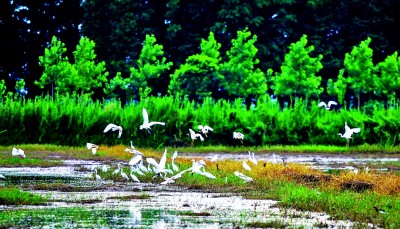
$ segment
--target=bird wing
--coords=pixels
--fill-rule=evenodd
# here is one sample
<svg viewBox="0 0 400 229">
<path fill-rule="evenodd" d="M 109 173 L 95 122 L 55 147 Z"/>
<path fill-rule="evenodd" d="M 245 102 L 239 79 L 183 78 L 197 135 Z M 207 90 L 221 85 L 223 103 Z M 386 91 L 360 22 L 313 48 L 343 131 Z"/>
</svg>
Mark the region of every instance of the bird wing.
<svg viewBox="0 0 400 229">
<path fill-rule="evenodd" d="M 166 168 L 165 167 L 166 161 L 167 149 L 165 149 L 164 153 L 161 159 L 160 158 L 159 167 L 162 169 Z"/>
<path fill-rule="evenodd" d="M 144 107 L 142 111 L 143 121 L 143 125 L 147 125 L 149 122 L 147 110 L 146 110 Z"/>
<path fill-rule="evenodd" d="M 201 130 L 203 130 L 204 127 L 202 125 L 198 125 L 198 129 Z"/>
<path fill-rule="evenodd" d="M 321 102 L 317 105 L 320 107 L 325 106 L 326 108 L 326 103 L 322 101 L 323 102 Z"/>
<path fill-rule="evenodd" d="M 338 103 L 334 101 L 329 101 L 328 103 L 328 107 L 332 106 L 333 105 L 337 105 Z"/>
<path fill-rule="evenodd" d="M 122 135 L 122 127 L 119 127 L 118 131 L 119 130 L 118 138 L 120 138 Z"/>
<path fill-rule="evenodd" d="M 94 155 L 95 155 L 97 150 L 96 146 L 95 148 L 94 146 L 93 148 L 91 148 L 93 156 Z"/>
<path fill-rule="evenodd" d="M 204 126 L 204 128 L 208 131 L 214 131 L 212 130 L 214 129 L 209 126 Z"/>
<path fill-rule="evenodd" d="M 204 141 L 204 139 L 202 135 L 200 134 L 196 134 L 196 136 L 200 138 L 201 141 Z"/>
<path fill-rule="evenodd" d="M 134 155 L 136 156 L 132 157 L 128 164 L 131 166 L 135 165 L 141 161 L 142 160 L 142 156 L 140 155 Z"/>
<path fill-rule="evenodd" d="M 193 139 L 197 138 L 196 137 L 196 136 L 195 132 L 191 129 L 189 129 L 190 133 L 190 137 Z"/>
<path fill-rule="evenodd" d="M 350 130 L 354 133 L 359 133 L 361 129 L 359 128 L 354 128 Z"/>
<path fill-rule="evenodd" d="M 15 148 L 13 148 L 12 151 L 12 155 L 14 156 L 18 156 L 19 155 L 19 151 Z"/>
<path fill-rule="evenodd" d="M 151 126 L 156 124 L 161 125 L 165 125 L 165 123 L 163 122 L 158 122 L 155 121 L 148 123 L 148 126 Z"/>
<path fill-rule="evenodd" d="M 345 122 L 345 132 L 349 132 L 350 130 L 350 128 L 347 124 L 347 122 Z"/>
<path fill-rule="evenodd" d="M 110 129 L 118 127 L 114 124 L 112 123 L 111 123 L 107 125 L 103 132 L 105 133 L 109 131 Z"/>
</svg>

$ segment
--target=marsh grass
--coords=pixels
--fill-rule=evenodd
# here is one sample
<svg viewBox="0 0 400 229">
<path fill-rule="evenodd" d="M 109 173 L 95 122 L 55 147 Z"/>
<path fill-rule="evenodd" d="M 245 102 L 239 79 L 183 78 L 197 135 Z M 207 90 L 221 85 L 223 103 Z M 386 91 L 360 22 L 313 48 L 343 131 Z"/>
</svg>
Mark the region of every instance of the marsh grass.
<svg viewBox="0 0 400 229">
<path fill-rule="evenodd" d="M 0 204 L 3 205 L 40 205 L 44 204 L 48 200 L 47 199 L 41 196 L 24 191 L 19 190 L 21 189 L 15 188 L 0 188 Z"/>
<path fill-rule="evenodd" d="M 5 167 L 39 167 L 37 166 L 44 167 L 48 167 L 59 166 L 63 164 L 63 162 L 59 160 L 48 160 L 36 158 L 25 158 L 13 157 L 9 156 L 5 158 L 0 158 L 0 166 Z"/>
</svg>

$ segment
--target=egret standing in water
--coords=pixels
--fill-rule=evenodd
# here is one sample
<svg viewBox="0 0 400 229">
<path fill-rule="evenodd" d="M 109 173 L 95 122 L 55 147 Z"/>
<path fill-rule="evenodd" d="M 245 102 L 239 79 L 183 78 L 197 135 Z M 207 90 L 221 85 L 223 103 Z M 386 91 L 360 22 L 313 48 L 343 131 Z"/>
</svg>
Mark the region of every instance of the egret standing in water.
<svg viewBox="0 0 400 229">
<path fill-rule="evenodd" d="M 118 137 L 119 139 L 122 135 L 122 132 L 123 130 L 121 126 L 118 126 L 112 123 L 111 123 L 107 125 L 103 132 L 105 133 L 111 130 L 112 131 L 116 131 L 120 132 L 118 133 Z"/>
<path fill-rule="evenodd" d="M 143 120 L 143 124 L 139 126 L 140 130 L 142 129 L 146 129 L 150 135 L 150 131 L 151 127 L 152 126 L 156 124 L 161 125 L 165 125 L 165 123 L 163 122 L 159 122 L 155 121 L 149 122 L 148 114 L 146 109 L 144 107 L 142 111 Z"/>
<path fill-rule="evenodd" d="M 349 146 L 349 142 L 352 137 L 353 133 L 359 133 L 361 129 L 359 128 L 350 128 L 347 124 L 347 122 L 345 122 L 345 132 L 344 134 L 340 133 L 337 134 L 343 138 L 346 138 L 347 142 L 347 147 Z"/>
</svg>

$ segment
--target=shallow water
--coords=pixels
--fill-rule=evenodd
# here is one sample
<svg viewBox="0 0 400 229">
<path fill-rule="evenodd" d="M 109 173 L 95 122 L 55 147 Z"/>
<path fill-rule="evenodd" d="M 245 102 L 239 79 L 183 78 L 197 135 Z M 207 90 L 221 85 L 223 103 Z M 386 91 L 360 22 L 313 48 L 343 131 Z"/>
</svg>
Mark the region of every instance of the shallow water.
<svg viewBox="0 0 400 229">
<path fill-rule="evenodd" d="M 93 168 L 101 165 L 98 161 L 67 160 L 63 166 L 44 168 L 31 168 L 27 167 L 11 168 L 0 168 L 0 174 L 6 175 L 7 180 L 0 182 L 0 186 L 15 186 L 32 185 L 36 183 L 52 183 L 59 182 L 73 186 L 87 187 L 90 191 L 80 192 L 74 191 L 70 192 L 32 190 L 32 192 L 51 198 L 47 206 L 0 206 L 0 215 L 9 214 L 15 215 L 9 223 L 16 226 L 38 228 L 68 227 L 125 228 L 224 228 L 247 227 L 248 223 L 270 223 L 271 227 L 275 225 L 283 225 L 287 227 L 304 227 L 308 228 L 329 227 L 352 227 L 352 222 L 332 220 L 329 216 L 323 213 L 305 212 L 277 208 L 277 201 L 267 200 L 255 200 L 245 199 L 232 193 L 209 193 L 195 192 L 181 187 L 165 186 L 155 184 L 114 182 L 110 181 L 94 181 L 91 177 Z M 321 168 L 331 167 L 345 169 L 350 165 L 361 166 L 372 162 L 378 164 L 392 161 L 399 162 L 399 157 L 367 157 L 343 155 L 311 155 L 276 155 L 276 159 L 284 156 L 289 162 L 304 163 Z M 243 160 L 248 158 L 247 154 L 225 154 L 220 156 L 220 159 L 228 159 Z M 255 154 L 256 159 L 267 161 L 273 161 L 272 154 Z M 143 198 L 115 199 L 122 196 L 135 196 Z M 203 158 L 211 158 L 214 154 L 202 155 Z M 205 213 L 209 216 L 200 216 L 195 213 Z M 196 157 L 200 155 L 193 154 L 185 156 Z"/>
</svg>

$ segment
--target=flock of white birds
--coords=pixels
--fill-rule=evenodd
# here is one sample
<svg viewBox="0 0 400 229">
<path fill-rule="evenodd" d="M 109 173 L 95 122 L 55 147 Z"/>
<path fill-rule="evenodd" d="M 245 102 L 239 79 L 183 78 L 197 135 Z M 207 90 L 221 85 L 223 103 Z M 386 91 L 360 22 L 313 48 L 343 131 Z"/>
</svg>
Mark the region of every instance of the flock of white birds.
<svg viewBox="0 0 400 229">
<path fill-rule="evenodd" d="M 212 179 L 217 178 L 213 175 L 205 170 L 206 164 L 204 160 L 195 161 L 193 158 L 192 162 L 192 166 L 186 170 L 180 171 L 179 167 L 174 162 L 177 157 L 177 151 L 174 152 L 171 158 L 171 163 L 166 166 L 167 152 L 166 148 L 164 152 L 159 162 L 158 162 L 153 158 L 147 157 L 142 153 L 136 149 L 131 140 L 131 148 L 126 148 L 125 151 L 134 154 L 128 164 L 130 167 L 130 174 L 129 176 L 123 171 L 121 163 L 118 163 L 118 168 L 113 171 L 114 176 L 120 174 L 122 178 L 128 181 L 140 182 L 137 176 L 142 176 L 148 173 L 153 173 L 154 177 L 162 177 L 164 181 L 160 184 L 168 184 L 173 183 L 185 173 L 189 173 L 202 175 Z M 191 144 L 193 145 L 195 140 L 200 139 L 200 141 L 204 141 L 203 135 L 207 138 L 209 133 L 214 130 L 208 126 L 198 125 L 199 133 L 197 133 L 193 130 L 189 128 L 190 137 L 192 140 Z M 165 125 L 165 123 L 156 121 L 149 122 L 148 113 L 144 107 L 142 111 L 143 119 L 143 124 L 139 126 L 140 130 L 145 129 L 150 133 L 151 127 L 154 125 Z M 362 130 L 359 128 L 350 128 L 345 121 L 345 132 L 337 134 L 347 140 L 347 146 L 354 133 L 358 133 Z M 122 136 L 123 127 L 111 123 L 106 126 L 103 132 L 105 133 L 109 131 L 118 131 L 118 139 Z M 248 161 L 257 166 L 257 161 L 253 153 L 249 151 L 249 158 L 248 160 L 244 160 L 242 165 L 244 170 L 251 171 L 251 167 L 245 162 Z M 98 169 L 101 169 L 103 173 L 108 171 L 108 166 L 104 165 L 99 168 L 95 168 L 93 176 L 96 180 L 103 180 L 98 173 Z M 21 149 L 12 148 L 12 156 L 24 158 L 26 157 L 24 151 Z M 236 170 L 234 174 L 245 182 L 252 182 L 253 179 Z M 86 147 L 95 155 L 100 146 L 92 143 L 87 143 Z M 233 132 L 233 139 L 239 140 L 243 144 L 244 138 L 244 134 L 237 132 Z M 329 101 L 327 105 L 322 101 L 318 106 L 322 107 L 323 105 L 328 111 L 332 105 L 337 105 L 337 103 L 333 101 Z M 214 162 L 218 160 L 218 155 L 215 155 L 210 162 Z M 273 163 L 276 163 L 275 153 L 273 155 Z M 284 164 L 286 167 L 286 162 L 284 158 L 282 158 Z M 0 174 L 1 180 L 6 178 Z M 147 166 L 144 165 L 144 161 L 146 161 Z"/>
</svg>

